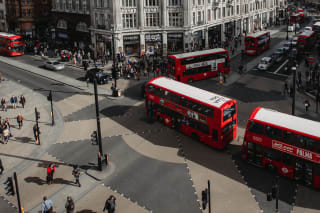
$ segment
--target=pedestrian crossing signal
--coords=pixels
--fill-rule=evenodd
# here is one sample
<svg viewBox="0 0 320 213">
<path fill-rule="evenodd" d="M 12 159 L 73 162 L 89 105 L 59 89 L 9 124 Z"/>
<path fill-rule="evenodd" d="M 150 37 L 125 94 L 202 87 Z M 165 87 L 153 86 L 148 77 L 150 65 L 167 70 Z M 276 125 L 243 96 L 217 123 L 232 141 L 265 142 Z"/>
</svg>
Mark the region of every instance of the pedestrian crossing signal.
<svg viewBox="0 0 320 213">
<path fill-rule="evenodd" d="M 8 177 L 5 183 L 4 183 L 7 196 L 8 195 L 9 195 L 13 196 L 15 193 L 14 189 L 14 185 L 12 177 Z"/>
<path fill-rule="evenodd" d="M 93 133 L 91 135 L 91 140 L 92 144 L 98 144 L 98 142 L 97 131 L 93 131 Z"/>
</svg>

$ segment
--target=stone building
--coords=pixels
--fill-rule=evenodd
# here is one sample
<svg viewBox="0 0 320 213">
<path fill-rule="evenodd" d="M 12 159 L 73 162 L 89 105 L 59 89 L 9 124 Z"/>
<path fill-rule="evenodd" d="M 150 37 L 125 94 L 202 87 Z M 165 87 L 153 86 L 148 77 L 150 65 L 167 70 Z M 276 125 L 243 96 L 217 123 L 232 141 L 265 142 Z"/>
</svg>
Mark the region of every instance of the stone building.
<svg viewBox="0 0 320 213">
<path fill-rule="evenodd" d="M 7 0 L 2 0 L 2 1 L 0 0 L 0 31 L 3 32 L 7 32 L 8 28 L 7 30 L 6 14 L 6 5 L 5 1 Z"/>
</svg>

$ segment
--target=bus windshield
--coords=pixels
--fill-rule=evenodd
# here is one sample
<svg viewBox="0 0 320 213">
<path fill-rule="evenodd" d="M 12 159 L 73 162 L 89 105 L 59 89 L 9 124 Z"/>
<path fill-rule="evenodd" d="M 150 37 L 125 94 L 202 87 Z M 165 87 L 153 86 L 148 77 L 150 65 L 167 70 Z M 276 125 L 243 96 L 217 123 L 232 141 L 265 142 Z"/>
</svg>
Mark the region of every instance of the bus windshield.
<svg viewBox="0 0 320 213">
<path fill-rule="evenodd" d="M 225 121 L 231 117 L 235 114 L 235 105 L 232 105 L 232 106 L 228 108 L 223 111 L 223 121 Z"/>
<path fill-rule="evenodd" d="M 15 52 L 20 52 L 18 53 L 23 52 L 23 47 L 22 46 L 18 46 L 16 47 L 12 47 L 11 46 L 10 51 Z"/>
<path fill-rule="evenodd" d="M 250 37 L 246 38 L 246 42 L 249 43 L 254 43 L 255 41 L 255 39 L 253 38 L 248 38 Z"/>
<path fill-rule="evenodd" d="M 14 39 L 9 40 L 12 42 L 22 42 L 22 38 L 18 38 Z"/>
</svg>

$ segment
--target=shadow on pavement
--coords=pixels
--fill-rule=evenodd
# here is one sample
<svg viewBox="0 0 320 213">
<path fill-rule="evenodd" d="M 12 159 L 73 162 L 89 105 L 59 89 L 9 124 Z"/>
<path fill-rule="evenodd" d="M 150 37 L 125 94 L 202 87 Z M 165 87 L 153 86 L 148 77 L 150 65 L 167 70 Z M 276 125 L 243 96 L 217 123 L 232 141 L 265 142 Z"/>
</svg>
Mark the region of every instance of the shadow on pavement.
<svg viewBox="0 0 320 213">
<path fill-rule="evenodd" d="M 91 210 L 85 209 L 86 210 L 76 211 L 76 213 L 98 213 L 96 212 Z"/>
<path fill-rule="evenodd" d="M 15 137 L 9 140 L 23 143 L 29 143 L 34 144 L 34 140 L 32 138 L 28 137 Z"/>
<path fill-rule="evenodd" d="M 115 106 L 112 106 L 105 108 L 99 112 L 101 113 L 105 116 L 107 117 L 122 116 L 132 107 L 130 106 L 119 105 Z"/>
</svg>

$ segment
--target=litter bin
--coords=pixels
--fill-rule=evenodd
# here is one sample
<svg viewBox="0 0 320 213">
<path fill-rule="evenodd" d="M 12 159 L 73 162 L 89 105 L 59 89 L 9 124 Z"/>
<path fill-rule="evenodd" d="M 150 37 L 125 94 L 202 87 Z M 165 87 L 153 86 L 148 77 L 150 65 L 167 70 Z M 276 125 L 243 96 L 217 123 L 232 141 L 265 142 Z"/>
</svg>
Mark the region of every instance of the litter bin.
<svg viewBox="0 0 320 213">
<path fill-rule="evenodd" d="M 113 91 L 113 97 L 120 97 L 121 95 L 121 90 L 118 88 L 114 88 Z"/>
</svg>

